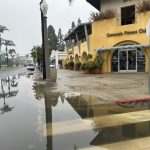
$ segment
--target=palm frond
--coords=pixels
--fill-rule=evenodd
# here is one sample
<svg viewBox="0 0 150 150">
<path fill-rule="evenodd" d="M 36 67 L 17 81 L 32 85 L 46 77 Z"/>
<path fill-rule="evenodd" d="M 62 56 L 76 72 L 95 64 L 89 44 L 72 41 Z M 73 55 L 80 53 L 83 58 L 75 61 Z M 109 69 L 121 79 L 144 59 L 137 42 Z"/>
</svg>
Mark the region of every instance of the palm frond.
<svg viewBox="0 0 150 150">
<path fill-rule="evenodd" d="M 0 33 L 2 33 L 7 30 L 9 30 L 4 26 L 0 25 Z"/>
</svg>

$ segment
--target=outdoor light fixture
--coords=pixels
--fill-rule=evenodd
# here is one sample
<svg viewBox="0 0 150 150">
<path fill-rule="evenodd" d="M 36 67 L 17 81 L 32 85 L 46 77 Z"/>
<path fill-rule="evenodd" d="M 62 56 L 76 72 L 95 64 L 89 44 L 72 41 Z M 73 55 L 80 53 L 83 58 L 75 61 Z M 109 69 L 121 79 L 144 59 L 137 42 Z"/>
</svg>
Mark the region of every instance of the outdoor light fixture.
<svg viewBox="0 0 150 150">
<path fill-rule="evenodd" d="M 47 16 L 48 5 L 45 0 L 41 0 L 40 6 L 41 14 L 42 31 L 42 44 L 43 58 L 43 62 L 42 60 L 43 66 L 43 79 L 45 79 L 49 80 L 50 78 L 50 72 L 49 59 L 49 55 L 48 40 L 47 25 L 47 19 L 46 14 Z"/>
<path fill-rule="evenodd" d="M 42 2 L 40 7 L 42 11 L 44 17 L 46 17 L 48 9 L 48 5 L 45 0 L 42 1 L 44 2 Z"/>
<path fill-rule="evenodd" d="M 146 34 L 149 39 L 149 59 L 148 57 L 149 61 L 149 73 L 148 86 L 148 92 L 150 95 L 150 20 L 149 18 L 146 28 Z"/>
</svg>

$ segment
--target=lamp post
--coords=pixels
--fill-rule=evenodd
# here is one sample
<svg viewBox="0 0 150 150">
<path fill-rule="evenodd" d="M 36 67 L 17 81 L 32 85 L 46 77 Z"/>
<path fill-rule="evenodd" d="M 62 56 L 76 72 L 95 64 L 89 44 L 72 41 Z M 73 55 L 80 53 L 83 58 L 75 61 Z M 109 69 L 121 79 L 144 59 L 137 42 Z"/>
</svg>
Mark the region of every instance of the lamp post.
<svg viewBox="0 0 150 150">
<path fill-rule="evenodd" d="M 48 42 L 47 27 L 47 20 L 46 13 L 47 15 L 48 6 L 45 0 L 42 0 L 40 4 L 41 11 L 41 15 L 42 29 L 42 41 L 43 57 L 43 79 L 50 79 L 50 74 L 49 59 L 49 55 Z"/>
<path fill-rule="evenodd" d="M 1 34 L 0 35 L 0 70 L 2 65 L 1 52 L 1 47 L 2 43 Z"/>
<path fill-rule="evenodd" d="M 146 34 L 149 39 L 149 52 L 148 56 L 149 62 L 149 69 L 148 72 L 149 70 L 148 81 L 148 92 L 150 95 L 150 20 L 149 18 L 146 28 Z"/>
</svg>

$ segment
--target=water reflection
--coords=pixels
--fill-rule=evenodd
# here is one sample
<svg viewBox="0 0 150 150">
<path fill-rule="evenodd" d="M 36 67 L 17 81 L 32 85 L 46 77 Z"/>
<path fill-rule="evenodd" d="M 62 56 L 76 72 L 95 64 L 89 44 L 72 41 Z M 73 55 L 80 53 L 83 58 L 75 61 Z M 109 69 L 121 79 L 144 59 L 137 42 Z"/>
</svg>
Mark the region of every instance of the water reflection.
<svg viewBox="0 0 150 150">
<path fill-rule="evenodd" d="M 17 95 L 18 91 L 19 90 L 16 90 L 17 85 L 18 87 L 18 82 L 15 76 L 11 77 L 8 77 L 1 79 L 0 78 L 1 82 L 0 97 L 0 99 L 3 99 L 3 105 L 4 106 L 0 107 L 1 114 L 3 114 L 7 112 L 11 111 L 15 108 L 14 106 L 10 106 L 8 105 L 10 104 L 6 103 L 6 99 L 8 99 Z"/>
<path fill-rule="evenodd" d="M 45 133 L 47 141 L 47 150 L 68 150 L 75 149 L 73 150 L 86 149 L 98 149 L 102 146 L 107 147 L 107 143 L 108 144 L 121 141 L 125 141 L 150 136 L 150 119 L 149 115 L 150 111 L 149 109 L 150 103 L 149 101 L 145 102 L 121 103 L 106 103 L 102 100 L 96 97 L 91 96 L 87 95 L 82 95 L 77 92 L 71 92 L 61 93 L 53 91 L 53 85 L 49 85 L 36 83 L 33 86 L 33 88 L 35 95 L 34 95 L 37 100 L 40 100 L 44 99 L 45 103 L 46 125 L 46 133 Z"/>
<path fill-rule="evenodd" d="M 33 92 L 34 90 L 35 95 L 34 95 L 37 100 L 39 100 L 44 99 L 45 103 L 45 107 L 46 121 L 46 129 L 47 145 L 47 150 L 53 150 L 53 141 L 52 134 L 53 136 L 52 129 L 52 105 L 54 108 L 57 104 L 59 95 L 61 94 L 56 92 L 51 92 L 49 88 L 50 86 L 51 85 L 44 84 L 34 83 L 33 88 Z"/>
</svg>

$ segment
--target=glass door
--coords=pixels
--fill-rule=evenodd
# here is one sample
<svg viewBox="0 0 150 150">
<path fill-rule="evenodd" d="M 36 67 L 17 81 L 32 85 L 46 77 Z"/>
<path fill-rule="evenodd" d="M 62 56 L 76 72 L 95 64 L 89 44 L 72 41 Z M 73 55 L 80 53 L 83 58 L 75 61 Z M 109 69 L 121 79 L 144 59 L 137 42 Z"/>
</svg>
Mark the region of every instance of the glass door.
<svg viewBox="0 0 150 150">
<path fill-rule="evenodd" d="M 136 72 L 137 70 L 137 51 L 135 50 L 128 50 L 128 72 Z"/>
<path fill-rule="evenodd" d="M 137 50 L 120 50 L 118 54 L 119 55 L 118 59 L 119 57 L 119 63 L 118 68 L 119 72 L 137 72 Z"/>
<path fill-rule="evenodd" d="M 125 50 L 120 50 L 118 54 L 119 54 L 119 63 L 118 68 L 119 66 L 118 71 L 121 72 L 126 72 L 127 70 L 127 51 Z"/>
</svg>

